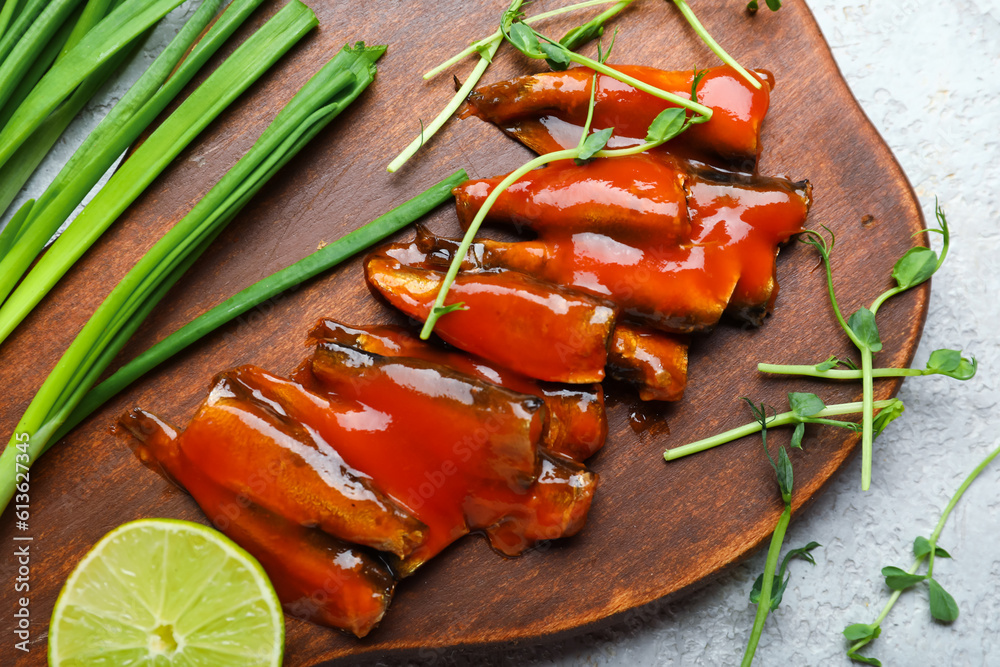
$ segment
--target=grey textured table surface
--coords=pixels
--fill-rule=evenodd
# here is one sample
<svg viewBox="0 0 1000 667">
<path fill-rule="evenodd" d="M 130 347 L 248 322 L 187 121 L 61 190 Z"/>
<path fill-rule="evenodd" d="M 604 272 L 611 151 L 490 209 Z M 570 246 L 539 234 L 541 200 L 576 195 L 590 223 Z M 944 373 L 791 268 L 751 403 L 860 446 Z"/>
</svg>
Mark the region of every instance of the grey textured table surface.
<svg viewBox="0 0 1000 667">
<path fill-rule="evenodd" d="M 781 608 L 768 620 L 757 654 L 756 665 L 848 665 L 841 629 L 850 622 L 872 622 L 889 596 L 878 571 L 885 565 L 909 566 L 913 537 L 929 534 L 945 504 L 967 473 L 997 444 L 1000 316 L 996 291 L 1000 286 L 1000 158 L 1000 1 L 960 0 L 948 4 L 929 0 L 809 1 L 851 89 L 902 164 L 931 220 L 935 195 L 940 198 L 954 229 L 952 254 L 933 284 L 930 315 L 914 364 L 922 367 L 931 351 L 941 347 L 961 348 L 977 355 L 982 371 L 965 384 L 942 378 L 909 379 L 900 391 L 908 412 L 877 441 L 874 484 L 869 493 L 859 491 L 860 459 L 856 457 L 807 511 L 794 519 L 786 540 L 792 546 L 819 540 L 815 567 L 797 561 Z M 905 594 L 883 625 L 883 636 L 867 651 L 889 665 L 1000 665 L 1000 460 L 965 494 L 940 539 L 956 559 L 938 562 L 936 573 L 959 603 L 961 617 L 947 626 L 931 621 L 924 589 Z M 754 608 L 747 604 L 747 593 L 765 558 L 761 552 L 681 601 L 640 610 L 610 630 L 545 647 L 527 647 L 485 656 L 435 655 L 438 664 L 469 661 L 516 665 L 738 665 L 753 621 Z M 71 130 L 21 195 L 39 193 L 105 109 L 99 103 Z"/>
<path fill-rule="evenodd" d="M 850 87 L 903 166 L 930 220 L 937 195 L 953 227 L 952 254 L 933 282 L 929 318 L 913 365 L 923 367 L 931 351 L 944 346 L 972 351 L 981 363 L 980 375 L 965 384 L 941 377 L 906 380 L 899 395 L 908 410 L 876 443 L 873 489 L 860 492 L 860 457 L 854 459 L 806 512 L 794 519 L 785 542 L 796 547 L 814 539 L 825 546 L 815 552 L 817 566 L 795 561 L 782 605 L 766 624 L 755 665 L 849 665 L 841 632 L 848 623 L 873 621 L 889 596 L 879 572 L 884 565 L 910 566 L 912 538 L 930 533 L 943 508 L 963 479 L 1000 441 L 996 371 L 1000 362 L 1000 311 L 995 291 L 1000 287 L 1000 50 L 1000 1 L 966 0 L 944 4 L 926 0 L 808 1 Z M 925 589 L 904 594 L 883 624 L 883 635 L 866 650 L 887 665 L 1000 666 L 1000 463 L 995 461 L 964 496 L 941 535 L 941 542 L 956 558 L 938 562 L 934 572 L 958 602 L 961 617 L 949 626 L 931 621 Z M 684 600 L 637 614 L 616 629 L 555 647 L 506 655 L 507 664 L 558 665 L 738 665 L 753 622 L 754 608 L 747 604 L 747 593 L 765 561 L 761 552 Z"/>
</svg>

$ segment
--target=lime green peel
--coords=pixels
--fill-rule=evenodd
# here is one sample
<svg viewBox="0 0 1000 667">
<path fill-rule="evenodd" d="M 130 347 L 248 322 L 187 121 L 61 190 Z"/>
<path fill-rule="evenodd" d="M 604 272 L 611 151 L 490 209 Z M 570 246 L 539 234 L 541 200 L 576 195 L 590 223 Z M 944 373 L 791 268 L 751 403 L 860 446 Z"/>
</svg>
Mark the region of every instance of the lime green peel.
<svg viewBox="0 0 1000 667">
<path fill-rule="evenodd" d="M 280 602 L 264 570 L 252 556 L 219 532 L 200 524 L 170 519 L 143 519 L 127 523 L 109 532 L 87 553 L 70 575 L 55 604 L 49 628 L 48 657 L 52 667 L 67 667 L 86 664 L 119 665 L 189 665 L 197 667 L 276 667 L 282 664 L 284 643 L 284 621 Z"/>
</svg>

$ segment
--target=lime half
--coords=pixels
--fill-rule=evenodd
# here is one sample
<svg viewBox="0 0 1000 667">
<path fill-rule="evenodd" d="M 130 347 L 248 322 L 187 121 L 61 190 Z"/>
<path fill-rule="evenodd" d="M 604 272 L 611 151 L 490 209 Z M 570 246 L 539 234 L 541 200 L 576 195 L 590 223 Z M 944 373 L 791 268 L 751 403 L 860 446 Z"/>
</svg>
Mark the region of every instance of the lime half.
<svg viewBox="0 0 1000 667">
<path fill-rule="evenodd" d="M 283 649 L 284 623 L 281 607 L 271 584 L 257 560 L 220 533 L 197 523 L 165 519 L 142 519 L 122 525 L 102 538 L 74 569 L 56 601 L 49 632 L 49 664 L 60 666 L 140 666 L 241 667 L 281 665 Z"/>
</svg>

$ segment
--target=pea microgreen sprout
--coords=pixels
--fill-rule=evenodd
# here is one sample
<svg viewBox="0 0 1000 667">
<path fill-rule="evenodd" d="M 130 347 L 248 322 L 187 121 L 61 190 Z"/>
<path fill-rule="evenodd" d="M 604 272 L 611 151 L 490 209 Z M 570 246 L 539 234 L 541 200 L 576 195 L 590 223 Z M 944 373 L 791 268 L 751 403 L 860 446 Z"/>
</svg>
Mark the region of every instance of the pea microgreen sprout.
<svg viewBox="0 0 1000 667">
<path fill-rule="evenodd" d="M 795 424 L 791 445 L 799 449 L 806 424 L 818 424 L 844 428 L 855 432 L 861 429 L 860 424 L 831 418 L 860 413 L 863 408 L 863 402 L 854 402 L 827 406 L 814 394 L 791 392 L 789 396 L 790 411 L 773 416 L 768 421 L 768 428 Z M 703 451 L 760 432 L 762 426 L 756 421 L 704 439 L 664 451 L 665 460 L 670 461 Z M 891 421 L 900 415 L 904 408 L 903 403 L 898 399 L 874 401 L 874 408 L 879 410 L 879 433 Z"/>
<path fill-rule="evenodd" d="M 786 531 L 790 520 L 793 483 L 793 471 L 791 462 L 785 447 L 780 447 L 777 461 L 773 458 L 768 449 L 766 439 L 768 427 L 767 407 L 762 403 L 757 407 L 748 399 L 744 397 L 759 425 L 764 452 L 776 475 L 778 487 L 784 506 L 774 530 L 767 554 L 764 572 L 759 579 L 760 585 L 756 597 L 752 591 L 750 599 L 756 598 L 757 610 L 746 650 L 741 663 L 742 667 L 749 667 L 752 663 L 767 615 L 779 602 L 785 586 L 780 584 L 775 589 L 777 563 Z"/>
<path fill-rule="evenodd" d="M 464 83 L 440 113 L 430 123 L 425 126 L 421 123 L 421 132 L 387 167 L 387 172 L 394 173 L 401 167 L 425 144 L 426 140 L 434 136 L 437 132 L 458 109 L 478 83 L 500 45 L 499 41 L 490 45 L 480 52 L 480 59 Z M 502 19 L 502 23 L 513 21 L 517 16 L 523 0 L 512 0 Z"/>
<path fill-rule="evenodd" d="M 592 81 L 590 105 L 587 124 L 577 147 L 553 152 L 536 157 L 509 174 L 491 191 L 469 226 L 446 274 L 420 334 L 421 339 L 429 339 L 438 318 L 456 309 L 444 302 L 477 233 L 488 212 L 502 193 L 524 175 L 537 168 L 556 161 L 570 159 L 578 160 L 627 156 L 641 153 L 657 147 L 680 134 L 693 124 L 704 122 L 711 117 L 711 110 L 696 102 L 697 87 L 704 73 L 696 71 L 692 86 L 692 99 L 688 100 L 627 77 L 600 62 L 578 55 L 547 39 L 539 40 L 537 34 L 523 23 L 514 23 L 506 35 L 518 49 L 534 58 L 544 58 L 556 67 L 564 69 L 573 60 L 627 83 L 634 81 L 663 99 L 681 100 L 683 108 L 671 107 L 661 112 L 649 126 L 645 142 L 633 147 L 608 150 L 605 146 L 614 128 L 589 133 L 593 110 L 596 85 Z M 684 108 L 693 110 L 697 115 L 688 116 Z M 606 58 L 610 53 L 610 48 L 600 56 Z"/>
<path fill-rule="evenodd" d="M 765 0 L 766 6 L 773 12 L 778 11 L 782 5 L 781 0 Z M 747 6 L 747 11 L 753 14 L 757 12 L 759 8 L 758 0 L 751 0 Z"/>
<path fill-rule="evenodd" d="M 642 91 L 702 116 L 704 119 L 696 122 L 705 122 L 711 118 L 712 110 L 696 101 L 658 88 L 627 75 L 603 63 L 577 53 L 557 42 L 535 31 L 524 22 L 516 22 L 509 25 L 503 32 L 508 41 L 529 58 L 546 60 L 552 68 L 559 71 L 567 69 L 570 63 L 574 62 L 587 67 L 598 73 L 606 75 Z"/>
<path fill-rule="evenodd" d="M 751 74 L 744 68 L 718 44 L 701 23 L 685 0 L 672 0 L 695 32 L 716 55 L 726 64 L 734 69 L 757 89 L 761 88 L 762 84 L 760 80 Z"/>
<path fill-rule="evenodd" d="M 845 320 L 835 296 L 830 257 L 836 238 L 829 229 L 830 240 L 811 229 L 800 236 L 801 241 L 815 248 L 820 255 L 825 270 L 829 297 L 836 318 L 844 332 L 859 351 L 861 363 L 860 373 L 854 369 L 841 370 L 835 368 L 841 360 L 830 360 L 811 366 L 787 366 L 771 364 L 758 365 L 759 371 L 776 374 L 789 374 L 844 379 L 861 379 L 863 400 L 862 423 L 862 490 L 869 490 L 871 481 L 874 402 L 873 381 L 875 377 L 894 377 L 941 374 L 964 380 L 973 377 L 977 367 L 975 359 L 964 359 L 959 351 L 946 349 L 935 351 L 925 370 L 901 369 L 880 369 L 877 376 L 873 367 L 873 355 L 883 348 L 875 317 L 880 307 L 890 298 L 924 283 L 940 268 L 949 250 L 950 236 L 947 220 L 940 206 L 936 202 L 935 215 L 940 228 L 922 230 L 942 234 L 943 244 L 940 256 L 932 249 L 925 247 L 910 248 L 895 264 L 891 274 L 897 285 L 881 293 L 872 303 L 870 308 L 861 307 Z"/>
<path fill-rule="evenodd" d="M 930 375 L 942 375 L 960 380 L 970 380 L 978 370 L 978 363 L 976 359 L 963 357 L 961 351 L 948 349 L 939 349 L 932 352 L 925 368 L 872 368 L 872 378 L 932 376 Z M 767 373 L 775 373 L 841 380 L 861 380 L 863 373 L 849 360 L 842 360 L 835 358 L 813 365 L 794 365 L 758 364 L 758 370 Z"/>
<path fill-rule="evenodd" d="M 850 643 L 846 654 L 852 660 L 881 667 L 881 662 L 873 657 L 861 655 L 857 652 L 881 635 L 881 625 L 903 592 L 922 582 L 927 581 L 930 611 L 934 619 L 947 623 L 956 620 L 959 614 L 959 609 L 954 599 L 933 576 L 935 558 L 951 558 L 950 554 L 938 545 L 938 539 L 950 514 L 966 490 L 1000 452 L 1000 446 L 988 454 L 964 480 L 948 503 L 929 538 L 918 535 L 913 544 L 914 561 L 908 570 L 890 566 L 883 568 L 881 572 L 888 586 L 893 592 L 875 620 L 870 624 L 858 623 L 848 625 L 842 632 Z M 916 574 L 926 559 L 928 568 L 925 574 Z"/>
<path fill-rule="evenodd" d="M 587 23 L 571 30 L 559 41 L 572 50 L 593 39 L 602 36 L 604 24 L 631 4 L 635 0 L 589 0 L 554 10 L 523 18 L 523 22 L 531 24 L 563 14 L 582 9 L 609 4 L 614 5 Z M 503 38 L 503 33 L 499 27 L 494 33 L 489 36 L 474 42 L 465 49 L 424 74 L 423 79 L 429 80 L 476 52 L 491 60 L 492 56 L 489 50 L 494 44 L 499 45 Z"/>
<path fill-rule="evenodd" d="M 516 21 L 536 21 L 577 9 L 604 4 L 608 4 L 607 0 L 592 0 L 528 18 L 519 10 L 523 0 L 513 0 L 501 20 L 501 26 L 493 36 L 476 42 L 457 56 L 424 75 L 427 80 L 472 52 L 478 52 L 481 58 L 464 83 L 459 86 L 454 96 L 436 118 L 425 127 L 421 121 L 421 133 L 386 168 L 390 173 L 394 173 L 414 155 L 429 139 L 435 135 L 458 109 L 478 83 L 500 45 L 507 26 Z M 584 25 L 570 31 L 563 39 L 568 48 L 575 49 L 587 41 L 603 33 L 603 25 L 634 0 L 622 0 Z"/>
<path fill-rule="evenodd" d="M 823 545 L 813 541 L 802 547 L 790 550 L 786 554 L 778 571 L 774 576 L 773 580 L 770 607 L 770 611 L 776 610 L 780 603 L 792 575 L 786 573 L 790 561 L 796 558 L 803 560 L 815 565 L 815 560 L 810 552 Z M 755 581 L 749 596 L 750 602 L 754 604 L 759 603 L 763 586 L 764 575 L 760 574 Z"/>
</svg>

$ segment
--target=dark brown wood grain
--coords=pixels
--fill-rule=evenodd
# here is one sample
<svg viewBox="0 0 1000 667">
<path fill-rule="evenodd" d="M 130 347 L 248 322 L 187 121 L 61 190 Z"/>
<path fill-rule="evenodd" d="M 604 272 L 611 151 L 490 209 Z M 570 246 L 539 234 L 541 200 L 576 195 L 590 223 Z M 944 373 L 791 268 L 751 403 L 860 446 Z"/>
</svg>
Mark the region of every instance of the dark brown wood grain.
<svg viewBox="0 0 1000 667">
<path fill-rule="evenodd" d="M 661 451 L 748 421 L 741 395 L 783 406 L 785 391 L 818 389 L 815 381 L 765 379 L 754 370 L 757 361 L 801 363 L 851 352 L 831 313 L 813 251 L 792 245 L 779 258 L 780 295 L 775 314 L 757 331 L 725 326 L 693 343 L 687 397 L 656 415 L 670 427 L 636 435 L 628 425 L 635 400 L 627 396 L 611 405 L 609 445 L 589 462 L 602 478 L 588 524 L 579 536 L 504 561 L 479 538 L 466 538 L 402 584 L 383 625 L 364 641 L 288 618 L 286 665 L 296 666 L 397 656 L 434 657 L 438 648 L 542 641 L 586 629 L 633 608 L 680 592 L 748 554 L 769 536 L 781 508 L 773 475 L 756 439 L 748 439 L 667 465 Z M 428 84 L 419 75 L 495 25 L 504 3 L 312 0 L 322 25 L 205 132 L 95 246 L 0 349 L 0 431 L 6 439 L 42 381 L 87 318 L 121 276 L 243 154 L 285 101 L 344 43 L 359 40 L 390 45 L 373 86 L 269 184 L 172 291 L 119 357 L 119 364 L 224 298 L 384 212 L 459 167 L 480 178 L 507 172 L 525 161 L 529 152 L 476 118 L 452 122 L 400 173 L 388 175 L 385 166 L 453 94 L 451 72 Z M 0 576 L 3 641 L 0 653 L 23 665 L 44 665 L 45 627 L 56 597 L 72 567 L 103 534 L 124 522 L 145 516 L 205 520 L 191 499 L 139 464 L 123 441 L 108 432 L 116 415 L 137 405 L 184 425 L 217 371 L 248 362 L 282 374 L 306 355 L 305 333 L 321 315 L 355 323 L 394 321 L 394 314 L 369 296 L 358 258 L 224 327 L 114 399 L 41 460 L 31 472 L 33 650 L 27 655 L 12 655 L 13 561 L 8 549 L 14 532 L 10 511 L 0 520 Z M 842 305 L 849 313 L 888 286 L 890 269 L 924 223 L 907 179 L 845 85 L 814 20 L 802 2 L 748 18 L 742 0 L 699 5 L 702 21 L 746 66 L 770 69 L 778 80 L 766 125 L 761 172 L 812 180 L 815 198 L 809 225 L 827 225 L 838 234 L 834 266 Z M 642 2 L 622 16 L 613 61 L 677 69 L 714 64 L 714 59 L 666 2 Z M 808 452 L 794 451 L 796 509 L 810 502 L 856 447 L 857 438 L 838 430 L 811 431 Z M 879 312 L 885 345 L 879 365 L 908 365 L 926 316 L 927 287 L 894 299 Z M 484 83 L 540 69 L 505 48 Z M 821 387 L 828 402 L 860 400 L 860 387 L 847 384 Z M 435 230 L 458 233 L 455 213 L 446 207 L 429 216 Z M 884 381 L 875 387 L 879 399 L 892 395 L 900 383 Z M 281 4 L 274 3 L 253 18 L 257 26 Z M 551 35 L 560 36 L 570 22 L 544 26 Z M 562 4 L 550 0 L 534 3 L 532 12 Z M 470 60 L 454 70 L 461 80 L 473 67 Z"/>
</svg>

